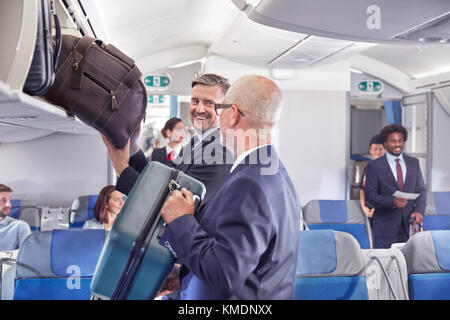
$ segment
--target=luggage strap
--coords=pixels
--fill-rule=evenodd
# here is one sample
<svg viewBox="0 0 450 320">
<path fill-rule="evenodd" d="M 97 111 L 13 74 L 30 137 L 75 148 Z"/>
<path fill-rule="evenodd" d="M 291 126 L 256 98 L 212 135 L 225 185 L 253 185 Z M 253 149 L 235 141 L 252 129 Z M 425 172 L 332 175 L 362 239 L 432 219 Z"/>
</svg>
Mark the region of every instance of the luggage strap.
<svg viewBox="0 0 450 320">
<path fill-rule="evenodd" d="M 399 300 L 396 294 L 390 279 L 390 277 L 387 272 L 385 268 L 378 257 L 374 256 L 370 256 L 370 259 L 375 260 L 376 260 L 381 268 L 388 283 L 389 288 L 394 297 L 394 300 Z M 395 261 L 396 261 L 400 278 L 400 283 L 401 281 L 403 291 L 406 298 L 409 299 L 408 290 L 407 292 L 405 284 L 403 280 L 403 276 L 401 272 L 400 265 L 397 256 L 393 255 L 389 257 Z"/>
</svg>

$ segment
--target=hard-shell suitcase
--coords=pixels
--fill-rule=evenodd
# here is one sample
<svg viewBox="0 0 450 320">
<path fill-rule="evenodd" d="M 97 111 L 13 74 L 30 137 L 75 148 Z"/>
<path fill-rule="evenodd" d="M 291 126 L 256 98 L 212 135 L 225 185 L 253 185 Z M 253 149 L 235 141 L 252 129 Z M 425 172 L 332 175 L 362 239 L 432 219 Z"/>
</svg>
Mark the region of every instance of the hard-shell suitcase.
<svg viewBox="0 0 450 320">
<path fill-rule="evenodd" d="M 102 299 L 120 300 L 125 299 L 135 300 L 146 299 L 153 299 L 171 270 L 175 261 L 173 254 L 165 247 L 159 244 L 159 240 L 165 228 L 160 211 L 170 192 L 169 188 L 177 183 L 180 188 L 184 187 L 192 192 L 197 205 L 203 199 L 206 189 L 202 183 L 178 170 L 169 167 L 157 162 L 150 162 L 143 170 L 129 195 L 106 240 L 91 283 L 91 292 L 93 296 Z"/>
<path fill-rule="evenodd" d="M 38 0 L 38 23 L 35 48 L 31 65 L 23 89 L 24 92 L 31 95 L 40 95 L 46 92 L 54 82 L 55 76 L 55 71 L 61 47 L 61 31 L 59 21 L 54 6 L 54 0 Z M 56 33 L 55 40 L 55 45 L 53 49 L 52 40 L 51 17 L 52 15 L 54 17 Z"/>
</svg>

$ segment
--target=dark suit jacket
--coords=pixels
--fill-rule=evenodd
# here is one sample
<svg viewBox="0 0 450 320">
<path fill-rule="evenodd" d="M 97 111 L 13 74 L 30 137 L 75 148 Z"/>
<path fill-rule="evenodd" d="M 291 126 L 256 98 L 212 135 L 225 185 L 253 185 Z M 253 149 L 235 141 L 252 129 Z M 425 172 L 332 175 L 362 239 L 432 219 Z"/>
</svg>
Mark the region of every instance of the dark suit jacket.
<svg viewBox="0 0 450 320">
<path fill-rule="evenodd" d="M 276 173 L 264 175 L 263 169 L 271 166 L 258 158 L 256 164 L 238 165 L 206 205 L 202 207 L 196 219 L 193 215 L 185 215 L 169 223 L 160 243 L 176 252 L 178 260 L 191 271 L 182 281 L 181 299 L 293 299 L 297 259 L 300 206 L 296 191 L 285 169 L 272 146 L 258 148 L 272 157 L 272 164 L 280 165 Z M 247 156 L 246 161 L 252 158 Z"/>
<path fill-rule="evenodd" d="M 156 148 L 152 151 L 151 160 L 152 161 L 157 161 L 166 165 L 169 165 L 169 161 L 167 160 L 168 158 L 166 146 L 161 148 Z"/>
<path fill-rule="evenodd" d="M 201 144 L 195 145 L 194 138 L 181 150 L 179 156 L 168 164 L 173 167 L 204 183 L 206 190 L 205 198 L 201 205 L 205 204 L 209 198 L 218 188 L 229 174 L 234 158 L 232 152 L 220 144 L 220 130 L 217 128 L 202 140 Z M 140 173 L 148 163 L 142 151 L 140 151 L 130 158 L 129 165 L 122 173 L 118 179 L 116 185 L 116 189 L 124 194 L 128 195 L 138 178 Z"/>
<path fill-rule="evenodd" d="M 420 196 L 415 200 L 408 200 L 407 205 L 403 208 L 395 208 L 393 204 L 393 193 L 399 189 L 391 169 L 387 160 L 386 155 L 368 163 L 366 169 L 366 179 L 365 192 L 367 201 L 374 205 L 375 211 L 373 218 L 372 225 L 374 237 L 389 238 L 395 240 L 401 227 L 405 234 L 409 234 L 409 220 L 411 213 L 416 212 L 424 214 L 426 203 L 426 190 L 419 164 L 418 159 L 402 154 L 406 165 L 406 176 L 404 180 L 404 187 L 403 191 L 409 193 L 420 193 Z"/>
</svg>

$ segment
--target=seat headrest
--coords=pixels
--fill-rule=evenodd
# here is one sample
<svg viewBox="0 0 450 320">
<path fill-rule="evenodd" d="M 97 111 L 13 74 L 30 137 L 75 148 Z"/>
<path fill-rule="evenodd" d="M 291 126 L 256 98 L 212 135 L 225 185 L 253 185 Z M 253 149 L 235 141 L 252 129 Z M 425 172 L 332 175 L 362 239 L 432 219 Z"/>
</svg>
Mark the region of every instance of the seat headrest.
<svg viewBox="0 0 450 320">
<path fill-rule="evenodd" d="M 407 262 L 408 274 L 437 273 L 446 273 L 450 272 L 450 230 L 438 230 L 434 231 L 426 231 L 417 233 L 411 238 L 407 242 L 401 249 Z"/>
<path fill-rule="evenodd" d="M 54 230 L 31 234 L 23 243 L 18 256 L 18 265 L 16 275 L 17 278 L 50 277 L 66 277 L 72 275 L 75 270 L 80 277 L 89 277 L 93 276 L 97 262 L 103 247 L 105 238 L 105 231 L 100 229 L 56 229 Z"/>
<path fill-rule="evenodd" d="M 435 207 L 438 214 L 443 215 L 450 215 L 450 192 L 433 192 L 434 199 L 435 203 Z"/>
<path fill-rule="evenodd" d="M 296 274 L 301 277 L 313 276 L 318 277 L 343 276 L 350 276 L 359 275 L 364 272 L 364 262 L 360 246 L 356 239 L 348 233 L 329 230 L 310 230 L 299 232 L 299 243 L 298 260 Z"/>
<path fill-rule="evenodd" d="M 72 204 L 70 218 L 70 223 L 72 224 L 78 222 L 83 222 L 90 219 L 94 219 L 94 210 L 95 204 L 98 198 L 98 195 L 87 195 L 85 196 L 81 196 L 74 200 Z"/>
<path fill-rule="evenodd" d="M 427 192 L 427 200 L 426 204 L 425 215 L 450 215 L 450 192 Z"/>
<path fill-rule="evenodd" d="M 13 199 L 15 200 L 11 200 L 11 204 L 12 208 L 11 207 L 10 217 L 20 220 L 25 221 L 30 226 L 31 230 L 39 231 L 40 227 L 40 213 L 39 209 L 34 202 L 27 200 L 17 199 Z"/>
<path fill-rule="evenodd" d="M 16 219 L 19 219 L 20 215 L 20 212 L 21 200 L 16 200 L 18 199 L 13 200 L 12 198 L 11 203 L 11 208 L 9 216 Z"/>
<path fill-rule="evenodd" d="M 305 206 L 304 213 L 305 221 L 309 224 L 319 224 L 323 223 L 330 224 L 342 224 L 346 223 L 361 224 L 366 224 L 365 216 L 361 208 L 359 200 L 312 200 Z"/>
</svg>

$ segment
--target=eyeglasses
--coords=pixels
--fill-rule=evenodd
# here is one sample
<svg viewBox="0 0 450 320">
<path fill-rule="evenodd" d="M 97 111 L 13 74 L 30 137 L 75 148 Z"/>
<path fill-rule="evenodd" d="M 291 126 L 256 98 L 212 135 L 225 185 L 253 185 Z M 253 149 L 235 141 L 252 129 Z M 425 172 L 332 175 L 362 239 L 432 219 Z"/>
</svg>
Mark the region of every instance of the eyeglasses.
<svg viewBox="0 0 450 320">
<path fill-rule="evenodd" d="M 242 116 L 243 117 L 245 117 L 244 113 L 241 111 L 239 109 L 236 104 L 218 104 L 214 104 L 214 108 L 217 115 L 220 116 L 221 112 L 222 114 L 223 109 L 231 108 L 234 105 L 235 105 L 237 110 Z"/>
<path fill-rule="evenodd" d="M 6 198 L 1 198 L 0 200 L 0 204 L 4 204 L 3 205 L 9 202 L 10 202 L 10 200 Z"/>
</svg>

